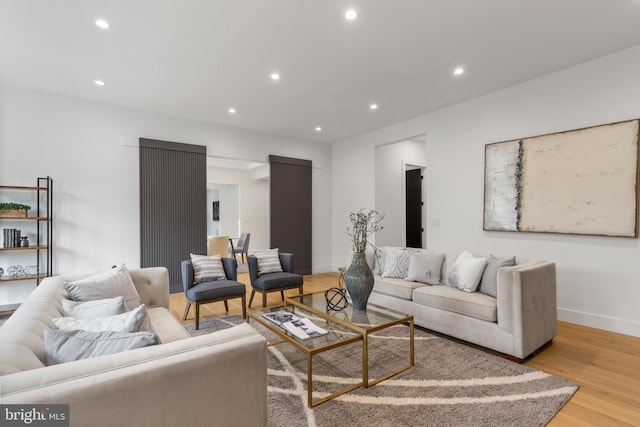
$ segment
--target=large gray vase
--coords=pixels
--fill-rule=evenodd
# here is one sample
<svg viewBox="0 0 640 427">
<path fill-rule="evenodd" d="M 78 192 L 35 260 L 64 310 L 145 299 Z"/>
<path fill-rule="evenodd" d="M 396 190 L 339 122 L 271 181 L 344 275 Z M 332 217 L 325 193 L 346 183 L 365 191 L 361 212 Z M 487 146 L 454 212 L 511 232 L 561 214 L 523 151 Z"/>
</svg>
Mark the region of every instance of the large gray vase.
<svg viewBox="0 0 640 427">
<path fill-rule="evenodd" d="M 368 299 L 372 291 L 374 283 L 374 276 L 368 264 L 364 253 L 354 252 L 352 262 L 345 274 L 345 284 L 351 298 L 352 305 L 355 310 L 365 310 L 366 308 Z"/>
</svg>

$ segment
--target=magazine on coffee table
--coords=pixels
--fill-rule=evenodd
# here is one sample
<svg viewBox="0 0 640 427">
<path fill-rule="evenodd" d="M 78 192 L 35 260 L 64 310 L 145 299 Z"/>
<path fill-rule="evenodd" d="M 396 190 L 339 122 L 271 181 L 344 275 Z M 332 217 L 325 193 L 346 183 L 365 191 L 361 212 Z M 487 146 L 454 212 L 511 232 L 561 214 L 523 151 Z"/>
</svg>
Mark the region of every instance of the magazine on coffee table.
<svg viewBox="0 0 640 427">
<path fill-rule="evenodd" d="M 324 335 L 328 333 L 328 331 L 315 325 L 312 321 L 307 318 L 303 318 L 285 310 L 279 310 L 271 312 L 262 313 L 262 316 L 274 323 L 280 326 L 300 340 L 304 340 Z"/>
<path fill-rule="evenodd" d="M 300 318 L 300 319 L 288 322 L 283 323 L 281 326 L 286 330 L 292 334 L 298 339 L 303 340 L 314 338 L 324 335 L 328 333 L 328 331 L 315 325 L 312 321 L 307 318 Z"/>
<path fill-rule="evenodd" d="M 299 320 L 300 317 L 292 313 L 285 310 L 279 310 L 277 311 L 263 313 L 262 316 L 274 323 L 278 325 L 282 325 L 284 323 Z"/>
</svg>

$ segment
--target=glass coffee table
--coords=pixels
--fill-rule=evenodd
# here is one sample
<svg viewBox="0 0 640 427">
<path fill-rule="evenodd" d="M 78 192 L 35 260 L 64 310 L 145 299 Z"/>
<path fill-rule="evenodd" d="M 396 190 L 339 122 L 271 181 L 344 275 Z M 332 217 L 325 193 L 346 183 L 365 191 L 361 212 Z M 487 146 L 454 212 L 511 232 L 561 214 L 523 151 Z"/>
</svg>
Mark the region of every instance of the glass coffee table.
<svg viewBox="0 0 640 427">
<path fill-rule="evenodd" d="M 414 327 L 413 316 L 377 305 L 369 303 L 366 310 L 354 310 L 350 303 L 345 309 L 338 311 L 327 310 L 327 303 L 324 292 L 318 292 L 286 298 L 285 304 L 277 307 L 256 309 L 248 311 L 247 322 L 253 319 L 283 339 L 270 345 L 288 342 L 307 354 L 308 406 L 313 407 L 362 386 L 370 387 L 414 366 Z M 313 356 L 355 342 L 361 342 L 362 374 L 361 382 L 347 386 L 327 396 L 313 401 Z M 408 363 L 395 370 L 381 375 L 376 378 L 369 378 L 369 335 L 389 327 L 404 323 L 408 324 L 409 334 Z M 325 335 L 305 340 L 298 339 L 280 326 L 263 317 L 264 313 L 279 311 L 285 310 L 298 316 L 309 318 L 318 326 L 329 332 Z"/>
</svg>

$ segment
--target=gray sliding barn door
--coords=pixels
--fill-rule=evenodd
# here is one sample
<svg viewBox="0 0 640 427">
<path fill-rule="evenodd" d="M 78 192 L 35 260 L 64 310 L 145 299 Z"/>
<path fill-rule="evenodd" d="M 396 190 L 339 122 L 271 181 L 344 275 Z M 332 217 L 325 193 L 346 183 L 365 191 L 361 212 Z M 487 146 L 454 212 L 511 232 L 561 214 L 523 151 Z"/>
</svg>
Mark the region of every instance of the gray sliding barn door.
<svg viewBox="0 0 640 427">
<path fill-rule="evenodd" d="M 181 292 L 180 265 L 181 261 L 189 258 L 189 253 L 206 254 L 206 147 L 140 138 L 139 148 L 140 174 L 140 197 L 141 267 L 163 266 L 169 269 L 171 292 Z"/>
<path fill-rule="evenodd" d="M 294 254 L 294 272 L 301 274 L 311 274 L 312 270 L 312 161 L 270 155 L 270 200 L 271 248 L 279 248 L 280 252 L 289 252 Z"/>
</svg>

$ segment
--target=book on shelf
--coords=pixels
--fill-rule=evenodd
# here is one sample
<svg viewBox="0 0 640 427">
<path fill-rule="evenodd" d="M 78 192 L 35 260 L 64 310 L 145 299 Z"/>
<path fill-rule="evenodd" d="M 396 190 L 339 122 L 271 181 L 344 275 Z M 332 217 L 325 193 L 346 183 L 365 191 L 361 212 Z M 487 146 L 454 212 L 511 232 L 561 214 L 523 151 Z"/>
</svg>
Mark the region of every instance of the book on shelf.
<svg viewBox="0 0 640 427">
<path fill-rule="evenodd" d="M 309 318 L 303 318 L 285 310 L 279 310 L 273 312 L 263 313 L 262 316 L 274 323 L 280 326 L 300 340 L 304 340 L 321 336 L 327 334 L 328 331 L 315 325 Z"/>
</svg>

